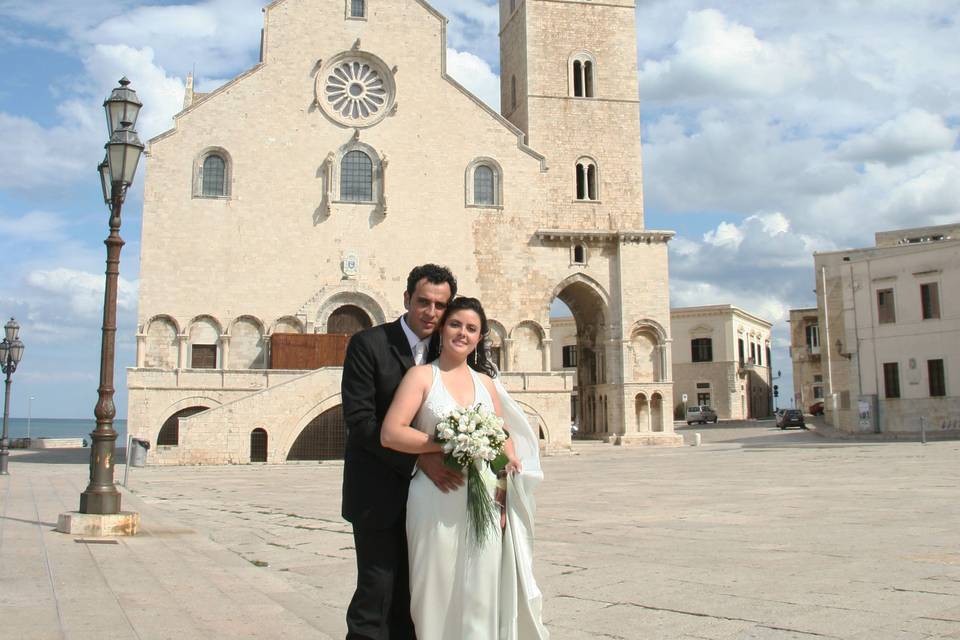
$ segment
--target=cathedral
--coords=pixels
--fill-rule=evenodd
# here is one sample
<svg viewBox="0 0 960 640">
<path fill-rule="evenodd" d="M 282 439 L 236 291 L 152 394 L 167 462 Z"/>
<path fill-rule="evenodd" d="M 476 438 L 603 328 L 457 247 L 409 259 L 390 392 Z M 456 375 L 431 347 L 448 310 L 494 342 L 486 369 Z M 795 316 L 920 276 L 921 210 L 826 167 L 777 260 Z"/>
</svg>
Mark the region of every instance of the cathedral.
<svg viewBox="0 0 960 640">
<path fill-rule="evenodd" d="M 173 127 L 148 144 L 142 240 L 136 366 L 128 370 L 130 435 L 150 442 L 152 464 L 232 464 L 341 459 L 345 432 L 339 397 L 344 347 L 352 332 L 400 317 L 409 269 L 426 261 L 446 265 L 456 274 L 461 294 L 480 298 L 492 322 L 486 345 L 507 387 L 529 416 L 547 453 L 569 450 L 573 436 L 616 444 L 676 445 L 682 441 L 674 431 L 667 244 L 674 233 L 645 229 L 634 0 L 499 0 L 501 108 L 498 114 L 446 73 L 446 18 L 423 0 L 276 0 L 265 7 L 259 63 L 209 94 L 194 92 L 191 81 Z M 555 363 L 550 312 L 565 305 L 574 318 L 576 343 Z"/>
</svg>

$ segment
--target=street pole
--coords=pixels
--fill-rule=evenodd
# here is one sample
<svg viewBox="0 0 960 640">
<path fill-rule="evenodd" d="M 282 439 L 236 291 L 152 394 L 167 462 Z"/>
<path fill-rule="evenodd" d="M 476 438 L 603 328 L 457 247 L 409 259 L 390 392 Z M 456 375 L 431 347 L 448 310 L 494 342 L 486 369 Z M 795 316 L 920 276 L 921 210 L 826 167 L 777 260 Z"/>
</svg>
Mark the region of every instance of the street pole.
<svg viewBox="0 0 960 640">
<path fill-rule="evenodd" d="M 104 104 L 109 134 L 105 160 L 98 166 L 105 204 L 110 207 L 109 234 L 104 242 L 107 249 L 98 401 L 95 408 L 96 428 L 91 434 L 90 483 L 81 495 L 79 512 L 83 514 L 111 515 L 120 514 L 121 496 L 114 483 L 114 470 L 117 433 L 113 426 L 116 410 L 114 400 L 115 346 L 117 326 L 117 303 L 120 255 L 124 242 L 120 236 L 122 206 L 144 148 L 134 128 L 142 104 L 129 86 L 129 80 L 124 76 Z"/>
<path fill-rule="evenodd" d="M 9 406 L 11 387 L 12 368 L 5 365 L 9 364 L 9 355 L 7 358 L 8 362 L 4 364 L 3 369 L 6 373 L 5 384 L 5 392 L 3 416 L 2 429 L 2 440 L 0 440 L 0 475 L 9 475 L 8 467 L 9 457 L 9 439 L 8 434 Z"/>
<path fill-rule="evenodd" d="M 24 351 L 24 344 L 18 337 L 20 327 L 12 317 L 4 327 L 4 337 L 0 343 L 0 370 L 5 376 L 5 386 L 2 431 L 0 435 L 0 475 L 9 475 L 8 465 L 9 461 L 9 409 L 12 379 L 12 375 L 16 370 Z"/>
<path fill-rule="evenodd" d="M 117 434 L 113 427 L 113 420 L 116 414 L 114 399 L 114 365 L 118 284 L 120 253 L 124 243 L 119 234 L 124 187 L 119 181 L 112 184 L 112 204 L 110 222 L 110 233 L 105 242 L 107 252 L 100 371 L 99 399 L 95 408 L 96 428 L 90 435 L 92 440 L 90 466 L 90 483 L 81 495 L 79 512 L 87 514 L 116 514 L 120 512 L 121 495 L 114 485 L 114 459 Z"/>
</svg>

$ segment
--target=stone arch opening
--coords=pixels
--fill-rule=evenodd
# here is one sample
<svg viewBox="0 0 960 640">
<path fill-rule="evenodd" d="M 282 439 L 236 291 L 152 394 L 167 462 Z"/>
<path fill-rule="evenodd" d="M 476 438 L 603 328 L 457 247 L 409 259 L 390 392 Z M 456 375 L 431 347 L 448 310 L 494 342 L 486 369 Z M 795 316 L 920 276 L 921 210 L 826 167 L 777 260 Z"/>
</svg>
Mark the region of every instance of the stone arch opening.
<svg viewBox="0 0 960 640">
<path fill-rule="evenodd" d="M 653 393 L 651 397 L 650 406 L 650 410 L 652 431 L 657 432 L 664 432 L 663 413 L 663 400 L 660 393 Z"/>
<path fill-rule="evenodd" d="M 250 462 L 267 462 L 268 450 L 268 434 L 266 430 L 262 428 L 256 428 L 251 432 L 250 441 Z"/>
<path fill-rule="evenodd" d="M 322 303 L 318 306 L 314 323 L 315 331 L 319 332 L 328 331 L 331 317 L 339 312 L 342 314 L 349 313 L 353 314 L 361 324 L 368 326 L 383 324 L 386 320 L 382 305 L 376 300 L 370 296 L 360 292 L 352 291 L 340 291 L 326 296 Z M 348 311 L 340 311 L 347 307 L 353 308 Z"/>
<path fill-rule="evenodd" d="M 166 419 L 162 425 L 156 440 L 157 446 L 179 446 L 179 425 L 180 419 L 191 416 L 209 409 L 207 406 L 193 406 L 179 410 Z"/>
<path fill-rule="evenodd" d="M 649 431 L 650 417 L 649 403 L 645 394 L 641 393 L 635 397 L 635 407 L 636 427 L 638 432 L 642 432 Z"/>
<path fill-rule="evenodd" d="M 509 359 L 509 371 L 517 371 L 538 372 L 544 370 L 544 344 L 545 332 L 540 325 L 532 321 L 523 321 L 513 328 L 510 334 L 511 344 Z"/>
<path fill-rule="evenodd" d="M 152 318 L 147 324 L 145 334 L 146 338 L 145 342 L 144 367 L 171 370 L 179 367 L 179 328 L 176 322 L 172 317 L 162 315 Z"/>
<path fill-rule="evenodd" d="M 338 405 L 323 412 L 306 425 L 290 449 L 286 461 L 303 461 L 342 460 L 344 455 L 346 436 L 346 429 L 343 414 L 342 405 Z"/>
<path fill-rule="evenodd" d="M 607 321 L 609 307 L 606 293 L 595 281 L 582 274 L 575 274 L 557 286 L 551 300 L 551 339 L 553 344 L 574 346 L 566 356 L 566 361 L 576 373 L 572 405 L 577 415 L 573 417 L 579 435 L 588 434 L 600 437 L 617 424 L 617 417 L 608 413 L 606 403 L 600 397 L 609 390 L 602 386 L 608 383 L 606 345 L 609 333 Z M 552 363 L 554 369 L 561 368 L 561 363 Z M 572 318 L 573 322 L 563 322 L 561 318 Z"/>
<path fill-rule="evenodd" d="M 365 310 L 355 305 L 347 305 L 339 306 L 327 319 L 326 334 L 346 335 L 351 336 L 363 330 L 373 326 L 372 320 Z"/>
</svg>

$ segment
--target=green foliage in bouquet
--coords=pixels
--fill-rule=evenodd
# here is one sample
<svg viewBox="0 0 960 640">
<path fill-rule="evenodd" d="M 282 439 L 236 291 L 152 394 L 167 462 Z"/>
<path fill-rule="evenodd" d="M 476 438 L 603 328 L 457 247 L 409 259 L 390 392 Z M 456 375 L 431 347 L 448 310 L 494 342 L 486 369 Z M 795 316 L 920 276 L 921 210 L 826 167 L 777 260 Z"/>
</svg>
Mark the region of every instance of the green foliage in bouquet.
<svg viewBox="0 0 960 640">
<path fill-rule="evenodd" d="M 478 404 L 471 408 L 454 410 L 437 425 L 435 441 L 443 445 L 444 464 L 456 471 L 467 473 L 467 498 L 468 520 L 473 539 L 478 546 L 483 546 L 489 535 L 498 530 L 499 516 L 498 509 L 490 495 L 484 473 L 486 465 L 496 474 L 505 468 L 508 463 L 504 448 L 509 436 L 503 427 L 503 420 Z"/>
</svg>

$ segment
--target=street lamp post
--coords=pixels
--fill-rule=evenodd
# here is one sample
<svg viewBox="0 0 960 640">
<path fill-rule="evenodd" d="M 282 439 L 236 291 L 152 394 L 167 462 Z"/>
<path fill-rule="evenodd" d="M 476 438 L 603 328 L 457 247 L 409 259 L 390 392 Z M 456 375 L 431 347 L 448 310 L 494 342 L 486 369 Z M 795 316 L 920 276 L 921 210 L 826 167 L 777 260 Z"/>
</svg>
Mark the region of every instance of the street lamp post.
<svg viewBox="0 0 960 640">
<path fill-rule="evenodd" d="M 114 401 L 114 372 L 117 302 L 120 254 L 124 242 L 119 234 L 122 207 L 127 191 L 133 180 L 144 146 L 140 141 L 134 128 L 142 105 L 133 89 L 129 88 L 130 81 L 124 76 L 104 104 L 110 138 L 105 146 L 106 158 L 98 167 L 104 199 L 111 212 L 109 222 L 110 233 L 105 241 L 107 252 L 101 351 L 99 397 L 95 410 L 96 428 L 91 434 L 90 483 L 80 498 L 80 514 L 120 514 L 121 496 L 114 484 L 114 458 L 117 433 L 112 426 L 116 411 Z"/>
<path fill-rule="evenodd" d="M 16 369 L 22 357 L 24 349 L 24 344 L 18 337 L 20 326 L 12 317 L 9 322 L 4 326 L 5 334 L 0 346 L 0 368 L 5 376 L 5 391 L 2 428 L 2 439 L 0 439 L 0 475 L 9 475 L 8 467 L 9 455 L 9 433 L 8 429 L 10 396 L 12 379 L 12 375 Z"/>
</svg>

